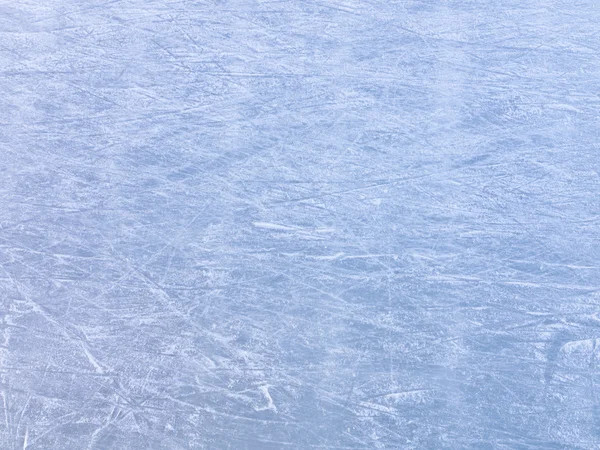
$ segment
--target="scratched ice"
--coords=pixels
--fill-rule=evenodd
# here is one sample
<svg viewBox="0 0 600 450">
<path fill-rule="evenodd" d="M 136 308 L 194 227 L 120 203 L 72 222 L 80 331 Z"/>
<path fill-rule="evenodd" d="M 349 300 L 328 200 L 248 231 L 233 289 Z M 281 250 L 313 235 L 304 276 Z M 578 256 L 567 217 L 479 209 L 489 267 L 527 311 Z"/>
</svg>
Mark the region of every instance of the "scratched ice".
<svg viewBox="0 0 600 450">
<path fill-rule="evenodd" d="M 597 0 L 87 0 L 0 0 L 0 450 L 286 449 L 600 449 L 600 8 Z"/>
</svg>

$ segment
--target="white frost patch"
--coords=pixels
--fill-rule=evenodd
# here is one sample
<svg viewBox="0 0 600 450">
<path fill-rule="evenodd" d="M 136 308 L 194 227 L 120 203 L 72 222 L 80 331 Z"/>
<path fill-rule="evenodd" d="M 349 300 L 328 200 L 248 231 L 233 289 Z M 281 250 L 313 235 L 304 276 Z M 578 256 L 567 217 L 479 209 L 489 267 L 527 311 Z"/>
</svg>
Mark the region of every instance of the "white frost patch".
<svg viewBox="0 0 600 450">
<path fill-rule="evenodd" d="M 415 389 L 413 390 L 405 391 L 387 394 L 382 398 L 395 401 L 410 400 L 414 400 L 419 398 L 425 393 L 430 391 L 427 389 Z"/>
<path fill-rule="evenodd" d="M 343 252 L 339 252 L 333 255 L 325 255 L 321 256 L 309 255 L 305 256 L 310 259 L 317 260 L 323 260 L 327 261 L 332 260 L 346 260 L 357 259 L 380 258 L 392 258 L 397 261 L 399 255 L 393 254 L 365 254 L 351 255 L 347 255 Z"/>
<path fill-rule="evenodd" d="M 339 252 L 333 255 L 317 256 L 308 256 L 308 258 L 316 260 L 326 260 L 326 261 L 339 259 L 340 258 L 344 256 L 346 254 L 343 252 Z"/>
<path fill-rule="evenodd" d="M 553 104 L 547 104 L 546 106 L 551 109 L 556 110 L 565 111 L 569 111 L 578 113 L 582 112 L 577 108 L 573 107 L 572 105 L 555 103 Z"/>
<path fill-rule="evenodd" d="M 263 222 L 253 222 L 253 225 L 258 228 L 283 231 L 297 231 L 301 230 L 300 228 L 281 225 L 273 223 Z"/>
<path fill-rule="evenodd" d="M 586 353 L 592 353 L 597 345 L 596 339 L 588 339 L 582 340 L 572 341 L 568 342 L 562 346 L 561 351 L 565 354 L 569 354 L 577 352 Z"/>
<path fill-rule="evenodd" d="M 104 373 L 104 370 L 101 365 L 86 347 L 85 345 L 81 344 L 81 347 L 88 360 L 94 367 L 97 373 L 102 374 Z"/>
<path fill-rule="evenodd" d="M 267 406 L 263 408 L 257 408 L 256 411 L 272 410 L 273 411 L 277 413 L 277 409 L 270 394 L 268 385 L 264 385 L 259 387 L 259 389 L 265 398 L 267 402 Z"/>
<path fill-rule="evenodd" d="M 307 228 L 296 226 L 283 225 L 274 223 L 266 222 L 252 222 L 253 227 L 269 230 L 291 232 L 299 233 L 305 235 L 309 235 L 312 233 L 324 234 L 329 233 L 334 233 L 336 229 L 330 228 Z"/>
</svg>

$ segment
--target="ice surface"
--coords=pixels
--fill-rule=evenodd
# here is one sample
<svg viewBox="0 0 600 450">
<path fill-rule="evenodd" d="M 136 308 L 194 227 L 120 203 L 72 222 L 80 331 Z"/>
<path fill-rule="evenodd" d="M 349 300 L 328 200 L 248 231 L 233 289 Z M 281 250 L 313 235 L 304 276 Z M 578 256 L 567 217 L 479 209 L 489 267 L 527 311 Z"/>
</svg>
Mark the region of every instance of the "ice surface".
<svg viewBox="0 0 600 450">
<path fill-rule="evenodd" d="M 102 449 L 599 449 L 600 439 L 600 4 L 595 0 L 183 0 L 0 0 L 0 441 L 1 450 Z"/>
</svg>

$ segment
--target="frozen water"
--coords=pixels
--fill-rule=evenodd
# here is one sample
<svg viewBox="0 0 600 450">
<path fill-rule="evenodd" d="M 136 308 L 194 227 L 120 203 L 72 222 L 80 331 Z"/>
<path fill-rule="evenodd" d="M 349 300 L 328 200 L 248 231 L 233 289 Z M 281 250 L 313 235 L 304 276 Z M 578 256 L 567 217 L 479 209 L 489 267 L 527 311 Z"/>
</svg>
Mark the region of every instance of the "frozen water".
<svg viewBox="0 0 600 450">
<path fill-rule="evenodd" d="M 600 449 L 600 4 L 595 0 L 236 0 L 0 0 L 0 441 L 0 449 L 491 449 Z"/>
</svg>

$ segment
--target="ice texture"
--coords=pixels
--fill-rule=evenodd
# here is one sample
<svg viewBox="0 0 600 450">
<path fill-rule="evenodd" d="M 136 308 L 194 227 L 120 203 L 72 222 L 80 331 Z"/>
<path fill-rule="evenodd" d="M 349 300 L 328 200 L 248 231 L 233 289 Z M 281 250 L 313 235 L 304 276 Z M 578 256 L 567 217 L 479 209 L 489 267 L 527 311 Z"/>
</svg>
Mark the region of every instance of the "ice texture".
<svg viewBox="0 0 600 450">
<path fill-rule="evenodd" d="M 591 0 L 0 0 L 0 450 L 356 449 L 600 449 L 600 2 Z"/>
</svg>

